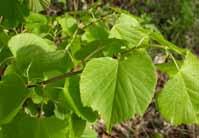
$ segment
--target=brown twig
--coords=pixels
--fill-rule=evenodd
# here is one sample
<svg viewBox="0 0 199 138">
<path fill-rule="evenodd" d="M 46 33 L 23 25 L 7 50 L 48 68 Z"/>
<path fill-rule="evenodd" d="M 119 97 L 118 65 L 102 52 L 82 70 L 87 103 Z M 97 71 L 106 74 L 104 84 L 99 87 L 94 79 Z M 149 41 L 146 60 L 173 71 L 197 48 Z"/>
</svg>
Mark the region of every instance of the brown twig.
<svg viewBox="0 0 199 138">
<path fill-rule="evenodd" d="M 56 76 L 47 80 L 41 81 L 35 84 L 29 84 L 28 83 L 27 88 L 31 88 L 36 87 L 39 85 L 45 85 L 56 81 L 61 80 L 68 77 L 78 74 L 82 72 L 82 70 L 77 70 L 79 71 L 68 72 L 58 76 Z"/>
</svg>

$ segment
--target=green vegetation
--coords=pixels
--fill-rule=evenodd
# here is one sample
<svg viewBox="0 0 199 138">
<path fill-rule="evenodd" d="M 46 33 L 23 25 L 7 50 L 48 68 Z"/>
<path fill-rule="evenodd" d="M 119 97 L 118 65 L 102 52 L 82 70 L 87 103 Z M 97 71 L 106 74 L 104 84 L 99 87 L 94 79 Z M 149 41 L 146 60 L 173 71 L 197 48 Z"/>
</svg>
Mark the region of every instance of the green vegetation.
<svg viewBox="0 0 199 138">
<path fill-rule="evenodd" d="M 180 0 L 174 4 L 169 0 L 164 0 L 157 5 L 153 2 L 145 1 L 145 8 L 135 9 L 140 6 L 138 1 L 131 1 L 130 4 L 135 4 L 134 15 L 127 11 L 114 6 L 114 2 L 104 3 L 99 1 L 90 5 L 84 10 L 84 5 L 77 7 L 72 11 L 67 11 L 67 7 L 63 6 L 62 14 L 48 15 L 49 0 L 4 0 L 0 5 L 0 111 L 0 138 L 94 138 L 98 136 L 92 128 L 92 125 L 96 123 L 98 119 L 102 119 L 105 123 L 107 132 L 110 133 L 113 126 L 138 116 L 143 116 L 153 99 L 155 100 L 156 108 L 164 119 L 173 125 L 188 124 L 199 124 L 199 61 L 197 56 L 193 52 L 197 43 L 188 43 L 187 34 L 196 28 L 197 20 L 197 3 L 193 1 Z M 169 79 L 159 93 L 155 93 L 157 84 L 157 69 L 169 75 Z M 161 52 L 165 58 L 163 63 L 159 64 L 153 62 L 158 50 Z M 170 10 L 165 8 L 168 4 L 174 5 Z M 154 9 L 154 11 L 148 13 L 144 10 Z M 191 45 L 186 47 L 187 43 Z"/>
</svg>

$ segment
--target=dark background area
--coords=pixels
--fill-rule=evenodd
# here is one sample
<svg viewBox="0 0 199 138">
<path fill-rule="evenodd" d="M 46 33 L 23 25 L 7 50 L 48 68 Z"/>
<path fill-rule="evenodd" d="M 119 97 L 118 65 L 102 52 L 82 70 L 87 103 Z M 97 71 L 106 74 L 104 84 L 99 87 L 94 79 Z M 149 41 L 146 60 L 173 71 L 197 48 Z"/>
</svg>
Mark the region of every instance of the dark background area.
<svg viewBox="0 0 199 138">
<path fill-rule="evenodd" d="M 138 16 L 142 16 L 144 18 L 149 22 L 155 25 L 165 36 L 169 40 L 173 42 L 179 46 L 184 47 L 195 49 L 197 52 L 198 50 L 197 45 L 199 45 L 199 41 L 197 37 L 199 30 L 199 0 L 66 0 L 65 5 L 57 0 L 53 0 L 52 4 L 46 14 L 54 15 L 52 14 L 60 14 L 64 11 L 72 11 L 85 10 L 90 7 L 94 5 L 99 7 L 110 6 L 120 7 L 121 8 L 127 10 L 133 14 Z"/>
</svg>

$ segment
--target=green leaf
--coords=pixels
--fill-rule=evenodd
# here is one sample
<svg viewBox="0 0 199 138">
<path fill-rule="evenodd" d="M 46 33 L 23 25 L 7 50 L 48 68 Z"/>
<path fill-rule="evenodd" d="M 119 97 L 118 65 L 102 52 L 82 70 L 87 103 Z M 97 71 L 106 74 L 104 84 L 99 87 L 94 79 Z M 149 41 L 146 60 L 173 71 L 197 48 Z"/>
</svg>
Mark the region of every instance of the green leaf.
<svg viewBox="0 0 199 138">
<path fill-rule="evenodd" d="M 60 96 L 63 97 L 63 91 L 65 82 L 64 78 L 63 80 L 61 79 L 62 80 L 58 80 L 50 83 L 46 85 L 44 89 L 44 93 L 45 97 L 48 97 L 49 99 L 57 101 L 60 97 Z M 61 72 L 53 71 L 51 72 L 45 73 L 45 78 L 48 79 L 53 78 L 53 77 L 62 75 L 62 73 Z"/>
<path fill-rule="evenodd" d="M 92 24 L 92 25 L 85 29 L 85 32 L 82 36 L 82 40 L 88 42 L 90 42 L 96 40 L 102 40 L 107 39 L 109 34 L 108 31 L 107 27 L 102 23 L 95 23 L 97 24 Z"/>
<path fill-rule="evenodd" d="M 111 38 L 110 39 L 98 40 L 93 41 L 84 46 L 83 46 L 75 53 L 75 57 L 78 59 L 84 59 L 92 53 L 93 53 L 91 57 L 93 58 L 94 57 L 99 57 L 103 55 L 107 56 L 111 56 L 116 55 L 124 49 L 126 48 L 126 44 L 125 41 L 119 40 L 120 39 Z"/>
<path fill-rule="evenodd" d="M 63 50 L 59 50 L 54 52 L 51 52 L 47 53 L 43 51 L 38 47 L 34 46 L 30 47 L 21 49 L 18 54 L 16 60 L 16 62 L 20 71 L 23 71 L 27 77 L 32 78 L 39 78 L 43 77 L 43 73 L 46 72 L 54 70 L 65 72 L 70 68 L 72 63 L 71 62 L 70 58 Z M 24 58 L 25 57 L 27 58 Z"/>
<path fill-rule="evenodd" d="M 143 29 L 136 18 L 130 15 L 126 14 L 121 14 L 121 15 L 116 23 L 111 30 L 110 35 L 111 38 L 115 38 L 125 40 L 129 43 L 129 47 L 131 48 L 140 46 L 141 45 L 148 45 L 149 41 L 149 31 L 145 29 Z"/>
<path fill-rule="evenodd" d="M 80 137 L 83 133 L 86 126 L 86 122 L 87 121 L 83 120 L 74 114 L 72 114 L 69 120 L 68 133 L 68 134 L 67 138 L 80 138 Z"/>
<path fill-rule="evenodd" d="M 163 35 L 161 33 L 157 32 L 152 32 L 154 33 L 150 33 L 150 38 L 155 41 L 159 43 L 164 49 L 164 46 L 166 50 L 167 49 L 172 50 L 178 53 L 179 54 L 184 55 L 182 54 L 186 53 L 186 50 L 183 49 L 179 47 L 165 39 Z"/>
<path fill-rule="evenodd" d="M 65 16 L 59 17 L 57 19 L 58 23 L 60 24 L 63 31 L 66 35 L 70 36 L 74 33 L 78 26 L 77 25 L 77 20 L 71 16 L 66 14 Z"/>
<path fill-rule="evenodd" d="M 81 48 L 82 44 L 81 40 L 81 36 L 79 35 L 77 35 L 72 43 L 70 47 L 71 55 L 72 55 L 72 59 L 74 66 L 78 65 L 80 63 L 80 59 L 79 61 L 75 56 L 75 55 Z"/>
<path fill-rule="evenodd" d="M 44 118 L 32 118 L 26 115 L 20 114 L 18 115 L 17 115 L 15 119 L 9 124 L 2 126 L 2 133 L 3 137 L 1 138 L 66 138 L 65 135 L 66 135 L 65 130 L 67 126 L 67 121 L 60 120 L 54 117 Z"/>
<path fill-rule="evenodd" d="M 188 124 L 199 123 L 199 71 L 199 62 L 198 58 L 189 52 L 188 52 L 185 59 L 184 63 L 178 72 L 173 78 L 169 80 L 162 91 L 158 96 L 157 100 L 157 104 L 160 112 L 165 119 L 169 121 L 173 124 Z"/>
<path fill-rule="evenodd" d="M 68 116 L 68 115 L 71 111 L 70 107 L 66 104 L 66 101 L 64 95 L 64 87 L 65 81 L 64 79 L 62 80 L 58 80 L 50 83 L 45 86 L 45 88 L 43 88 L 43 95 L 42 93 L 43 97 L 47 100 L 49 100 L 53 101 L 55 107 L 54 109 L 54 113 L 56 117 L 62 120 L 66 119 Z M 45 78 L 47 79 L 52 78 L 52 77 L 61 75 L 63 73 L 53 71 L 51 72 L 45 73 Z"/>
<path fill-rule="evenodd" d="M 24 33 L 17 35 L 11 38 L 8 44 L 9 47 L 13 55 L 16 57 L 17 53 L 21 48 L 25 48 L 29 46 L 35 46 L 40 47 L 43 51 L 48 52 L 52 52 L 56 50 L 56 47 L 53 46 L 48 44 L 45 40 L 41 38 L 34 34 L 28 33 Z"/>
<path fill-rule="evenodd" d="M 16 64 L 19 69 L 26 77 L 31 78 L 43 78 L 43 73 L 48 72 L 54 70 L 64 72 L 71 67 L 72 64 L 69 55 L 63 50 L 56 50 L 56 47 L 51 44 L 45 40 L 33 34 L 29 34 L 25 33 L 26 34 L 20 34 L 13 37 L 9 42 L 9 47 L 13 54 L 16 58 Z"/>
<path fill-rule="evenodd" d="M 78 116 L 85 120 L 90 121 L 92 122 L 96 120 L 97 116 L 97 113 L 92 111 L 92 109 L 88 107 L 84 107 L 82 104 L 80 97 L 79 84 L 79 76 L 75 76 L 67 79 L 66 80 L 64 88 L 64 95 L 67 105 L 69 105 L 69 106 L 77 115 Z"/>
<path fill-rule="evenodd" d="M 87 56 L 95 51 L 97 51 L 98 48 L 99 50 L 101 46 L 103 49 L 104 45 L 103 42 L 105 41 L 97 40 L 95 41 L 91 42 L 83 46 L 78 50 L 76 52 L 74 55 L 76 59 L 80 60 L 84 60 Z M 102 56 L 102 48 L 101 51 L 96 52 L 92 57 L 97 57 Z"/>
<path fill-rule="evenodd" d="M 176 75 L 178 71 L 176 66 L 175 63 L 171 62 L 166 62 L 168 63 L 156 64 L 156 68 L 164 73 L 168 74 L 170 78 L 171 78 Z M 180 66 L 183 64 L 181 63 L 183 62 L 179 61 L 176 63 Z"/>
<path fill-rule="evenodd" d="M 97 110 L 105 121 L 106 124 L 109 130 L 114 123 L 119 123 L 132 117 L 136 115 L 142 115 L 145 111 L 152 99 L 155 87 L 156 81 L 156 76 L 154 67 L 152 62 L 150 58 L 146 52 L 142 50 L 138 51 L 134 51 L 123 59 L 118 60 L 107 57 L 99 58 L 94 59 L 88 62 L 82 74 L 80 84 L 80 89 L 82 101 L 85 106 L 92 106 L 93 110 Z"/>
<path fill-rule="evenodd" d="M 16 67 L 16 64 L 14 63 L 9 65 L 8 65 L 5 70 L 3 76 L 3 77 L 8 75 L 11 74 L 15 74 L 13 73 L 18 74 L 20 74 Z"/>
<path fill-rule="evenodd" d="M 17 26 L 20 23 L 24 20 L 24 16 L 28 15 L 28 10 L 26 5 L 25 2 L 19 2 L 19 0 L 3 0 L 2 2 L 1 0 L 0 9 L 0 16 L 4 16 L 5 18 L 4 22 L 2 23 L 9 27 Z"/>
<path fill-rule="evenodd" d="M 12 55 L 7 45 L 9 37 L 6 33 L 2 31 L 1 33 L 0 31 L 0 66 L 5 63 L 6 59 L 11 56 L 12 56 Z"/>
<path fill-rule="evenodd" d="M 50 27 L 48 26 L 48 22 L 47 18 L 43 15 L 38 13 L 30 13 L 30 14 L 26 19 L 26 21 L 25 28 L 30 32 L 38 34 L 43 34 L 48 32 Z"/>
<path fill-rule="evenodd" d="M 7 123 L 12 120 L 22 107 L 23 104 L 25 100 L 30 94 L 28 90 L 25 86 L 23 80 L 16 74 L 10 74 L 6 76 L 5 76 L 1 82 L 0 83 L 0 124 L 4 124 Z"/>
<path fill-rule="evenodd" d="M 136 27 L 140 26 L 139 18 L 136 18 L 138 17 L 131 15 L 133 14 L 123 13 L 122 13 L 118 19 L 117 18 L 116 24 L 126 24 L 127 26 L 131 26 Z"/>
</svg>

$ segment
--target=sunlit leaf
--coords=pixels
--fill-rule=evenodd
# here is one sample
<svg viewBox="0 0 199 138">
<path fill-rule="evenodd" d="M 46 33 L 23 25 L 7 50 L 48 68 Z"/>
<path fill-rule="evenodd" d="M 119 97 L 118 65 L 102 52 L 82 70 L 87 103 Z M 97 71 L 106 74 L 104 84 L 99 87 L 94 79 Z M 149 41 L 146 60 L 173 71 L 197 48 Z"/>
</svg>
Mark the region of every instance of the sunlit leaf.
<svg viewBox="0 0 199 138">
<path fill-rule="evenodd" d="M 145 51 L 135 51 L 130 54 L 122 59 L 118 60 L 107 57 L 92 59 L 94 60 L 89 61 L 81 76 L 80 87 L 81 98 L 84 105 L 87 106 L 92 106 L 93 110 L 97 110 L 104 120 L 106 124 L 109 129 L 113 124 L 121 122 L 128 119 L 133 116 L 138 115 L 142 115 L 151 101 L 156 83 L 156 78 L 155 71 L 154 67 L 150 58 Z"/>
</svg>

